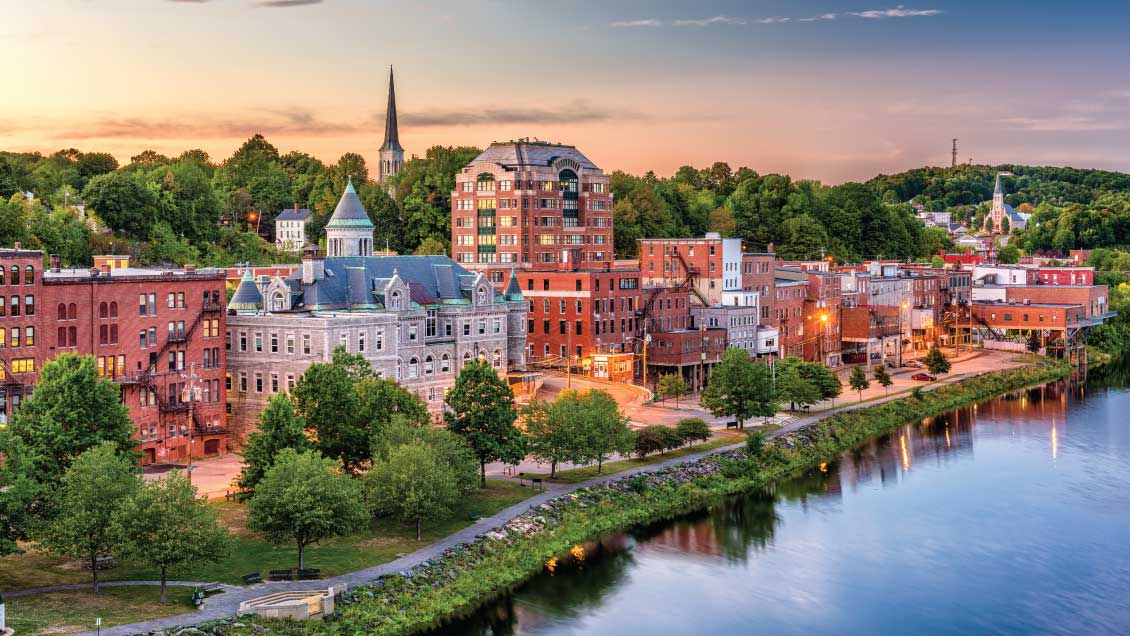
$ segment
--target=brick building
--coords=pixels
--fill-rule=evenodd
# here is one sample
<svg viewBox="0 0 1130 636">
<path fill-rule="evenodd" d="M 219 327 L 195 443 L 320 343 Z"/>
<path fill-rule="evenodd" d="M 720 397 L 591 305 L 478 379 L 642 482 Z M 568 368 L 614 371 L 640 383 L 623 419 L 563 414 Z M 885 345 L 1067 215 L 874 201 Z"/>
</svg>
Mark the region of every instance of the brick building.
<svg viewBox="0 0 1130 636">
<path fill-rule="evenodd" d="M 466 266 L 498 264 L 512 264 L 551 271 L 572 260 L 583 267 L 602 268 L 610 265 L 613 259 L 612 202 L 608 178 L 602 170 L 574 147 L 525 139 L 493 144 L 455 175 L 456 187 L 452 195 L 452 254 L 455 261 Z"/>
<path fill-rule="evenodd" d="M 595 354 L 630 353 L 639 328 L 637 313 L 641 308 L 641 291 L 638 269 L 622 269 L 557 271 L 523 270 L 516 272 L 522 293 L 528 303 L 527 332 L 528 361 L 543 362 L 564 358 L 578 362 Z"/>
<path fill-rule="evenodd" d="M 807 294 L 807 275 L 797 270 L 778 268 L 775 271 L 775 298 L 774 309 L 778 331 L 779 357 L 803 356 L 804 328 L 804 301 Z"/>
<path fill-rule="evenodd" d="M 702 305 L 735 304 L 729 296 L 738 299 L 743 289 L 742 256 L 741 239 L 723 238 L 718 233 L 707 233 L 703 238 L 679 238 L 639 239 L 640 268 L 644 286 L 671 286 L 692 282 Z"/>
<path fill-rule="evenodd" d="M 88 269 L 61 269 L 53 256 L 51 268 L 41 272 L 42 252 L 17 249 L 0 251 L 0 261 L 7 275 L 0 285 L 7 309 L 0 321 L 0 335 L 5 344 L 0 350 L 3 379 L 0 411 L 8 416 L 33 389 L 39 369 L 61 351 L 95 356 L 98 372 L 121 385 L 123 400 L 136 426 L 143 463 L 174 461 L 223 452 L 227 449 L 224 376 L 226 361 L 222 336 L 225 327 L 223 270 L 198 270 L 188 265 L 182 270 L 129 268 L 126 257 L 100 257 L 100 267 Z"/>
<path fill-rule="evenodd" d="M 841 365 L 841 298 L 842 290 L 841 273 L 813 270 L 807 272 L 808 282 L 803 308 L 803 319 L 809 335 L 803 342 L 803 359 L 820 362 L 829 367 L 835 367 Z"/>
</svg>

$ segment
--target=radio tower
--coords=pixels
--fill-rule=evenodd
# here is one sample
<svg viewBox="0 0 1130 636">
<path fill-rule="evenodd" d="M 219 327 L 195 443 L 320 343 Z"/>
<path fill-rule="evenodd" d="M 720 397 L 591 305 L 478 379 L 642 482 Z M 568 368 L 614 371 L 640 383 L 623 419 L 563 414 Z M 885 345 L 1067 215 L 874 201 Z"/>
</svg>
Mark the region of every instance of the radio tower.
<svg viewBox="0 0 1130 636">
<path fill-rule="evenodd" d="M 952 149 L 951 168 L 956 168 L 957 164 L 957 138 L 952 138 Z"/>
</svg>

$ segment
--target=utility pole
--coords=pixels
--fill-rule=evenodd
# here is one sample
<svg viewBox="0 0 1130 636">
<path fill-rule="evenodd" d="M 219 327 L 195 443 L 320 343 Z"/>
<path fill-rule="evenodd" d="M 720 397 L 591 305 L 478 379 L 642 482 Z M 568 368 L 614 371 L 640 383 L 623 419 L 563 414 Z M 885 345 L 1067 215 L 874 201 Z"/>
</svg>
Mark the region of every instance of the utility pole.
<svg viewBox="0 0 1130 636">
<path fill-rule="evenodd" d="M 958 151 L 957 146 L 957 138 L 952 138 L 952 149 L 951 168 L 956 168 L 957 164 L 957 155 Z"/>
<path fill-rule="evenodd" d="M 704 322 L 700 327 L 702 346 L 700 358 L 700 370 L 698 386 L 700 395 L 704 388 L 705 378 L 705 365 L 707 350 L 707 345 L 706 326 Z"/>
<path fill-rule="evenodd" d="M 194 404 L 199 398 L 199 383 L 200 377 L 194 372 L 195 363 L 189 367 L 189 372 L 180 374 L 180 377 L 188 381 L 182 393 L 182 400 L 188 401 L 188 421 L 189 441 L 187 467 L 188 478 L 190 483 L 192 479 L 192 455 L 194 440 L 194 420 L 193 416 L 194 410 Z"/>
</svg>

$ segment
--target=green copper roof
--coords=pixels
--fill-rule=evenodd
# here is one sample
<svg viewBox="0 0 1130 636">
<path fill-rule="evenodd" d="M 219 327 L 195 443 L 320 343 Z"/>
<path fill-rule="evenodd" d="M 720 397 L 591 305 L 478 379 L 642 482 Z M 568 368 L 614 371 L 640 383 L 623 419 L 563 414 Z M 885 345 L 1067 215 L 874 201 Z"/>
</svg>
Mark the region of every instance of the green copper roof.
<svg viewBox="0 0 1130 636">
<path fill-rule="evenodd" d="M 370 229 L 374 227 L 365 210 L 353 185 L 350 177 L 347 186 L 332 215 L 326 226 L 327 229 L 338 228 L 363 228 Z"/>
<path fill-rule="evenodd" d="M 262 306 L 262 297 L 253 279 L 250 268 L 246 269 L 239 285 L 236 291 L 228 305 L 228 309 L 247 311 L 259 310 Z"/>
</svg>

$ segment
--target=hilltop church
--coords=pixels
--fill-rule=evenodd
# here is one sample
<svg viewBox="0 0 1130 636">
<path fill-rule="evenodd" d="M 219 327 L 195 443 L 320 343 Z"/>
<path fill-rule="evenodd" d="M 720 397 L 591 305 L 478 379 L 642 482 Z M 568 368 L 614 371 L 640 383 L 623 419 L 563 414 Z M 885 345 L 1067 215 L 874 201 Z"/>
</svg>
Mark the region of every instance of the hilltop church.
<svg viewBox="0 0 1130 636">
<path fill-rule="evenodd" d="M 1018 212 L 1005 202 L 999 172 L 996 178 L 994 192 L 990 211 L 986 218 L 986 229 L 995 233 L 1002 233 L 1003 219 L 1008 218 L 1009 231 L 1017 229 L 1026 229 L 1030 215 Z"/>
</svg>

